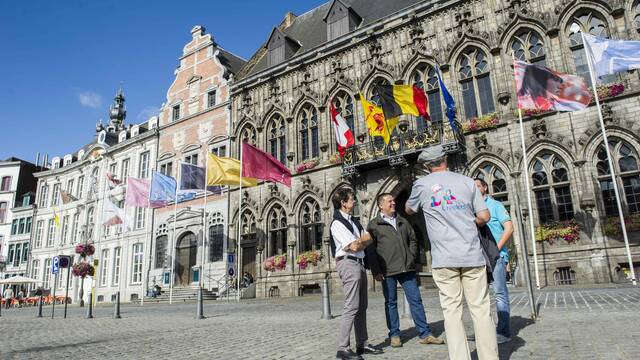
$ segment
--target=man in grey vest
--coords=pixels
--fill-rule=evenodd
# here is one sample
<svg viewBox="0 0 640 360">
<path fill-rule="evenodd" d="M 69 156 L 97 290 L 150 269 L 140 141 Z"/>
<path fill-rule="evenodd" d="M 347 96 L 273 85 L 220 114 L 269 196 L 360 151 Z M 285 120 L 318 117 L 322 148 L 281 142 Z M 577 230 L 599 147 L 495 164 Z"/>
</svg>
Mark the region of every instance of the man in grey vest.
<svg viewBox="0 0 640 360">
<path fill-rule="evenodd" d="M 332 198 L 334 209 L 334 218 L 330 227 L 330 235 L 335 247 L 336 270 L 343 284 L 343 289 L 345 297 L 344 305 L 338 337 L 338 346 L 336 358 L 343 359 L 362 359 L 361 355 L 365 353 L 372 353 L 377 354 L 381 352 L 367 344 L 368 337 L 366 321 L 366 311 L 368 303 L 367 290 L 367 277 L 364 266 L 365 254 L 364 250 L 371 241 L 369 234 L 363 230 L 359 222 L 351 216 L 355 203 L 353 190 L 347 188 L 341 188 L 336 191 Z M 355 331 L 356 353 L 352 352 L 350 345 L 350 336 L 352 327 Z"/>
<path fill-rule="evenodd" d="M 440 301 L 443 310 L 449 355 L 452 360 L 467 360 L 471 358 L 462 318 L 462 299 L 464 294 L 476 331 L 476 348 L 480 360 L 498 360 L 498 353 L 495 326 L 490 314 L 490 301 L 484 257 L 477 227 L 485 224 L 491 219 L 484 200 L 473 179 L 448 170 L 447 159 L 442 146 L 438 145 L 425 149 L 417 160 L 431 173 L 414 181 L 411 194 L 405 206 L 406 214 L 413 214 L 421 209 L 426 223 L 428 236 L 431 244 L 433 278 L 439 289 Z"/>
</svg>

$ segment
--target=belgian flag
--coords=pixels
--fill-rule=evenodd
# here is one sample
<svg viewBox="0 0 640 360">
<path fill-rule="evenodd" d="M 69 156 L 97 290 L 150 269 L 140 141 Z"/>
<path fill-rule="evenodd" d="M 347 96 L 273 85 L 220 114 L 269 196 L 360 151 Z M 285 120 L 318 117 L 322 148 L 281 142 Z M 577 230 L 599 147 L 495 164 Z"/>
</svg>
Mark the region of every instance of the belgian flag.
<svg viewBox="0 0 640 360">
<path fill-rule="evenodd" d="M 392 119 L 397 117 L 402 114 L 409 114 L 417 116 L 421 116 L 425 119 L 429 119 L 428 106 L 428 102 L 424 91 L 415 85 L 377 85 L 376 87 L 381 98 L 382 108 L 386 119 Z"/>
</svg>

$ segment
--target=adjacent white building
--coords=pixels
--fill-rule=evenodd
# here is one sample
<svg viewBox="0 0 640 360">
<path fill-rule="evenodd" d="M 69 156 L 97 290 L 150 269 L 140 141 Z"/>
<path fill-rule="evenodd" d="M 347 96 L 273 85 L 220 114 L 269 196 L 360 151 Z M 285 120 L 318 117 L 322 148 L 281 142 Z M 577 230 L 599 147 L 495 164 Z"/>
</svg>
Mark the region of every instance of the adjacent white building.
<svg viewBox="0 0 640 360">
<path fill-rule="evenodd" d="M 144 208 L 126 208 L 125 225 L 103 226 L 104 202 L 108 199 L 118 206 L 123 208 L 128 177 L 150 178 L 155 163 L 157 146 L 157 121 L 155 117 L 144 123 L 125 126 L 124 122 L 126 115 L 124 94 L 119 90 L 110 109 L 110 120 L 107 125 L 97 124 L 95 139 L 75 153 L 51 159 L 51 169 L 35 174 L 38 179 L 37 204 L 38 209 L 33 225 L 32 252 L 29 272 L 32 277 L 42 280 L 45 289 L 57 289 L 59 295 L 65 287 L 66 270 L 61 270 L 57 283 L 51 272 L 52 258 L 57 255 L 72 255 L 75 263 L 81 260 L 75 249 L 76 244 L 93 243 L 96 252 L 86 259 L 97 265 L 95 274 L 83 280 L 72 276 L 69 295 L 75 303 L 82 298 L 86 300 L 90 291 L 94 289 L 97 303 L 114 301 L 117 291 L 121 292 L 121 301 L 136 300 L 143 296 L 146 289 L 144 276 L 149 257 L 152 223 L 152 211 Z M 61 196 L 60 189 L 74 197 L 65 204 Z M 106 178 L 108 173 L 122 184 L 115 186 Z"/>
</svg>

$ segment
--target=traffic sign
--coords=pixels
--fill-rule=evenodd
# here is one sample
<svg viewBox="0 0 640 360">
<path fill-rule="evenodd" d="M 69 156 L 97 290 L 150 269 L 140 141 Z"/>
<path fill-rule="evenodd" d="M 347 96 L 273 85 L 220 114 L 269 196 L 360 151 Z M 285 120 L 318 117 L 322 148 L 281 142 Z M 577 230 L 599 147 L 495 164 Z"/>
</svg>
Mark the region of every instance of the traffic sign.
<svg viewBox="0 0 640 360">
<path fill-rule="evenodd" d="M 235 258 L 234 254 L 228 254 L 228 258 L 227 262 L 229 263 L 233 263 L 235 262 Z"/>
<path fill-rule="evenodd" d="M 54 256 L 52 259 L 52 266 L 51 271 L 52 269 L 52 274 L 57 274 L 59 273 L 60 265 L 60 260 L 59 256 Z"/>
<path fill-rule="evenodd" d="M 231 266 L 228 270 L 228 275 L 230 276 L 234 276 L 235 272 L 234 268 L 232 267 Z"/>
</svg>

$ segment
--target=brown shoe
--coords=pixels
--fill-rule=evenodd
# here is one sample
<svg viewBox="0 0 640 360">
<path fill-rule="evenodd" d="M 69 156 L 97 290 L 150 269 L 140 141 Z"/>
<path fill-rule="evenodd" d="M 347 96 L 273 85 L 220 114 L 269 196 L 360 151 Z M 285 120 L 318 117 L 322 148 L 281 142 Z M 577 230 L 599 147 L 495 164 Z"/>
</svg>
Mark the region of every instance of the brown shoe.
<svg viewBox="0 0 640 360">
<path fill-rule="evenodd" d="M 430 335 L 426 337 L 419 340 L 418 342 L 421 344 L 432 344 L 441 345 L 445 343 L 446 342 L 442 339 Z"/>
<path fill-rule="evenodd" d="M 392 336 L 390 339 L 390 343 L 392 347 L 402 347 L 402 343 L 400 337 L 398 336 Z"/>
</svg>

